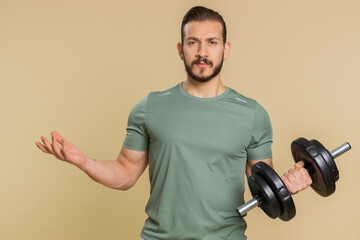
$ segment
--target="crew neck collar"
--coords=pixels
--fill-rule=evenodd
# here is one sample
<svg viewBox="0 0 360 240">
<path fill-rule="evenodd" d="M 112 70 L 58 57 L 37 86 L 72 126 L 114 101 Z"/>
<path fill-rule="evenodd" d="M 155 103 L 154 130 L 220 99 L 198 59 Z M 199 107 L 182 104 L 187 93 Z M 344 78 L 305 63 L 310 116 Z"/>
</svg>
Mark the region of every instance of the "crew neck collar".
<svg viewBox="0 0 360 240">
<path fill-rule="evenodd" d="M 226 96 L 229 91 L 229 87 L 225 86 L 226 88 L 226 89 L 223 93 L 219 95 L 214 97 L 206 98 L 197 97 L 188 93 L 183 89 L 181 81 L 178 85 L 178 88 L 181 93 L 185 96 L 191 98 L 195 100 L 202 101 L 212 101 L 221 99 Z"/>
</svg>

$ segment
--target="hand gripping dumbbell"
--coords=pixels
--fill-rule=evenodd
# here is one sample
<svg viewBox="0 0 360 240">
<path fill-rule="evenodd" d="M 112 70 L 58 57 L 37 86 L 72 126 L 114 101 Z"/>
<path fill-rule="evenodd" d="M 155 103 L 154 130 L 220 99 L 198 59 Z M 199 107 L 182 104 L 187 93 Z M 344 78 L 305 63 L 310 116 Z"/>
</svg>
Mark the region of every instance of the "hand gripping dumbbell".
<svg viewBox="0 0 360 240">
<path fill-rule="evenodd" d="M 258 162 L 251 167 L 251 175 L 248 179 L 248 183 L 253 199 L 237 208 L 238 215 L 244 216 L 252 209 L 258 206 L 270 217 L 274 219 L 278 217 L 284 221 L 289 221 L 295 216 L 296 212 L 294 203 L 290 193 L 279 176 L 270 166 L 263 162 Z M 311 187 L 320 195 L 326 197 L 335 192 L 335 183 L 339 178 L 339 172 L 336 166 L 334 159 L 352 148 L 349 143 L 345 143 L 330 152 L 319 142 L 316 140 L 309 141 L 304 138 L 299 138 L 292 142 L 291 147 L 292 154 L 295 162 L 302 161 L 305 163 L 304 168 L 308 171 L 312 181 Z"/>
</svg>

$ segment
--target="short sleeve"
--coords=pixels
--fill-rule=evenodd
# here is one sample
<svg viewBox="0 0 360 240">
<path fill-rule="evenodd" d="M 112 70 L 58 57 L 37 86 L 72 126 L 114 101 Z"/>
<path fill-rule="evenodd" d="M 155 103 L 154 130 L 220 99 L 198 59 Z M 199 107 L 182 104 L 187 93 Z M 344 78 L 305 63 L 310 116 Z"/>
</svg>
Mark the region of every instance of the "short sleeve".
<svg viewBox="0 0 360 240">
<path fill-rule="evenodd" d="M 254 118 L 251 134 L 251 140 L 249 145 L 247 149 L 248 160 L 259 160 L 273 157 L 272 156 L 272 152 L 271 147 L 273 140 L 273 135 L 271 123 L 269 116 L 265 109 L 259 104 L 257 104 L 255 109 L 255 113 Z"/>
<path fill-rule="evenodd" d="M 148 151 L 149 137 L 146 128 L 146 121 L 147 103 L 148 95 L 135 104 L 129 115 L 126 132 L 127 130 L 125 141 L 124 139 L 123 147 L 133 150 L 140 151 Z"/>
</svg>

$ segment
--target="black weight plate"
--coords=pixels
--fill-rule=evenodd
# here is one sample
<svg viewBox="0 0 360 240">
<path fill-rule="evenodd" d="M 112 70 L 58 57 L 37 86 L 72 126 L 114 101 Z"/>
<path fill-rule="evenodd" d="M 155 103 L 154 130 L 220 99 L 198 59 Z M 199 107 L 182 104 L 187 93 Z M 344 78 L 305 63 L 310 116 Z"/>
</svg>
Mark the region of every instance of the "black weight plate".
<svg viewBox="0 0 360 240">
<path fill-rule="evenodd" d="M 281 213 L 281 207 L 279 202 L 272 190 L 261 176 L 256 174 L 252 174 L 248 179 L 248 183 L 251 193 L 253 197 L 259 199 L 260 203 L 259 207 L 263 209 L 263 210 L 269 217 L 274 219 L 278 217 Z"/>
<path fill-rule="evenodd" d="M 335 183 L 332 176 L 329 168 L 319 152 L 315 146 L 311 142 L 304 138 L 299 138 L 292 142 L 291 147 L 292 154 L 295 161 L 296 162 L 300 161 L 304 161 L 305 167 L 309 172 L 312 179 L 312 183 L 311 187 L 320 195 L 325 197 L 331 195 L 335 190 Z"/>
<path fill-rule="evenodd" d="M 252 166 L 251 170 L 252 174 L 257 174 L 263 177 L 263 178 L 267 183 L 270 187 L 280 203 L 281 209 L 281 213 L 279 218 L 284 221 L 288 221 L 295 217 L 296 213 L 296 208 L 290 193 L 285 185 L 279 176 L 269 165 L 264 162 L 260 161 Z"/>
<path fill-rule="evenodd" d="M 319 151 L 329 168 L 334 180 L 334 182 L 338 181 L 339 177 L 339 172 L 333 157 L 332 156 L 328 150 L 318 141 L 314 139 L 310 141 Z"/>
</svg>

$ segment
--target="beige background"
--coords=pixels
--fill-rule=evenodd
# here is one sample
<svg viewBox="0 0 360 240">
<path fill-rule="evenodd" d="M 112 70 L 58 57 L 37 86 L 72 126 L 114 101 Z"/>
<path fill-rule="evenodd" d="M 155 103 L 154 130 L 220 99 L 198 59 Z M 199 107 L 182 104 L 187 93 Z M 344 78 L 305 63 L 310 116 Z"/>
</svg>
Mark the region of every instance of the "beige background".
<svg viewBox="0 0 360 240">
<path fill-rule="evenodd" d="M 258 1 L 254 0 L 214 1 L 90 1 L 0 0 L 0 147 L 1 151 L 0 180 L 0 240 L 79 239 L 138 239 L 146 215 L 144 210 L 149 194 L 149 187 L 147 170 L 133 189 L 123 192 L 110 189 L 94 182 L 78 169 L 39 151 L 35 145 L 42 135 L 49 137 L 51 131 L 57 130 L 68 140 L 80 147 L 86 155 L 101 160 L 111 160 L 116 158 L 123 143 L 128 114 L 135 103 L 151 91 L 168 89 L 186 78 L 184 68 L 177 55 L 176 44 L 180 39 L 180 26 L 183 15 L 192 6 L 205 5 L 222 13 L 228 27 L 228 38 L 232 45 L 231 56 L 225 63 L 222 75 L 223 83 L 260 102 L 269 112 L 274 128 L 274 161 L 277 172 L 283 173 L 293 166 L 290 150 L 290 142 L 300 136 L 319 139 L 329 150 L 346 141 L 353 145 L 353 149 L 337 160 L 340 176 L 335 194 L 325 200 L 309 189 L 293 197 L 297 207 L 297 217 L 288 223 L 266 217 L 260 209 L 253 210 L 247 217 L 249 239 L 358 239 L 360 234 L 359 221 L 359 157 L 360 83 L 360 2 L 356 0 L 306 0 Z M 251 199 L 248 191 L 245 199 Z"/>
</svg>

